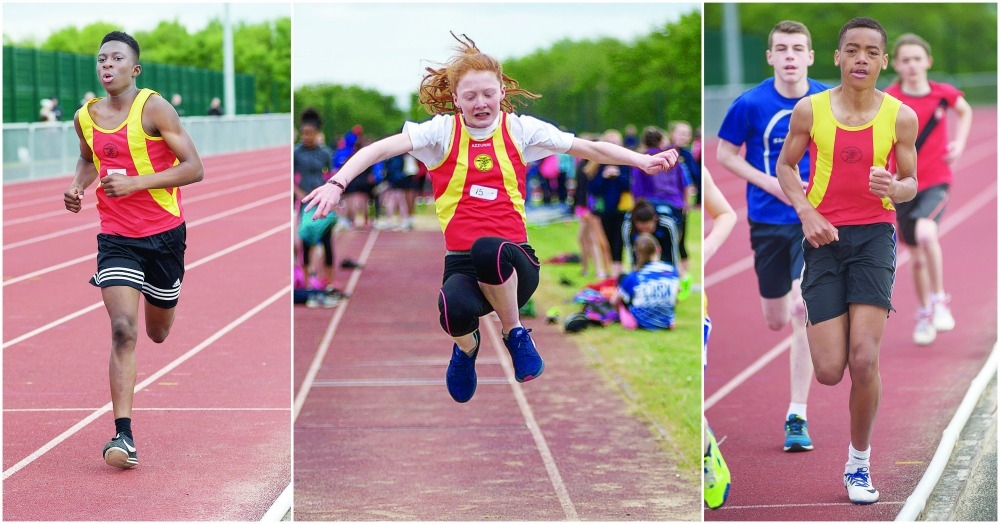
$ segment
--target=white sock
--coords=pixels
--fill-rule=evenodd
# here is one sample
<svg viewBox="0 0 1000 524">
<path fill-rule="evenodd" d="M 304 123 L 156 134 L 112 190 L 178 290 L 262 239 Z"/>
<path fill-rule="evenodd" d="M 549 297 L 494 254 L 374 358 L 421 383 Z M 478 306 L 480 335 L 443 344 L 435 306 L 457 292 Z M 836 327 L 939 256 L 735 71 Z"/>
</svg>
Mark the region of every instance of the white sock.
<svg viewBox="0 0 1000 524">
<path fill-rule="evenodd" d="M 793 403 L 795 402 L 789 404 L 788 410 L 786 414 L 786 421 L 789 416 L 793 414 L 797 415 L 804 420 L 808 420 L 807 417 L 807 405 L 803 403 Z"/>
<path fill-rule="evenodd" d="M 870 463 L 870 459 L 871 447 L 864 451 L 859 451 L 854 448 L 853 444 L 849 444 L 849 457 L 845 469 L 845 473 L 855 473 L 859 467 L 869 467 Z"/>
<path fill-rule="evenodd" d="M 946 293 L 941 292 L 943 293 L 932 293 L 931 296 L 931 303 L 934 304 L 938 303 L 942 303 L 944 302 L 946 297 Z"/>
</svg>

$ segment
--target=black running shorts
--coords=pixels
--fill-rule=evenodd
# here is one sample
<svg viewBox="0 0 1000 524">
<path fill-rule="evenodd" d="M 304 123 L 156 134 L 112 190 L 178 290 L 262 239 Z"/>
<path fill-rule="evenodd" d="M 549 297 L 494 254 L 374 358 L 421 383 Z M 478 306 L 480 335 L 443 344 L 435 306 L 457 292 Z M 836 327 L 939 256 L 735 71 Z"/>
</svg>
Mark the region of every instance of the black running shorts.
<svg viewBox="0 0 1000 524">
<path fill-rule="evenodd" d="M 949 184 L 941 184 L 926 189 L 917 193 L 913 199 L 907 202 L 894 204 L 900 229 L 900 235 L 906 244 L 912 246 L 916 245 L 915 229 L 917 220 L 923 218 L 929 218 L 939 224 L 944 212 L 948 201 Z"/>
<path fill-rule="evenodd" d="M 896 244 L 894 226 L 888 223 L 867 225 L 838 227 L 839 240 L 815 249 L 803 239 L 804 268 L 801 288 L 806 307 L 807 323 L 817 324 L 837 317 L 847 312 L 850 303 L 870 304 L 893 311 L 891 298 L 896 261 Z"/>
<path fill-rule="evenodd" d="M 182 224 L 173 229 L 147 237 L 134 238 L 98 233 L 98 270 L 90 280 L 91 284 L 98 287 L 127 286 L 141 291 L 150 305 L 166 309 L 174 308 L 178 301 L 184 274 L 184 254 L 186 246 L 186 225 Z"/>
<path fill-rule="evenodd" d="M 539 284 L 540 265 L 533 249 L 529 244 L 519 244 L 497 237 L 484 237 L 477 240 L 469 253 L 448 253 L 445 258 L 443 281 L 438 300 L 441 327 L 452 337 L 461 336 L 474 332 L 478 328 L 480 317 L 493 311 L 493 307 L 487 299 L 479 286 L 480 282 L 490 285 L 500 285 L 517 272 L 517 307 L 523 307 L 529 300 Z"/>
<path fill-rule="evenodd" d="M 780 298 L 791 292 L 792 281 L 800 278 L 803 264 L 802 251 L 802 241 L 804 237 L 801 224 L 771 224 L 751 222 L 750 227 L 751 246 L 754 251 L 754 262 L 760 296 L 767 299 Z"/>
</svg>

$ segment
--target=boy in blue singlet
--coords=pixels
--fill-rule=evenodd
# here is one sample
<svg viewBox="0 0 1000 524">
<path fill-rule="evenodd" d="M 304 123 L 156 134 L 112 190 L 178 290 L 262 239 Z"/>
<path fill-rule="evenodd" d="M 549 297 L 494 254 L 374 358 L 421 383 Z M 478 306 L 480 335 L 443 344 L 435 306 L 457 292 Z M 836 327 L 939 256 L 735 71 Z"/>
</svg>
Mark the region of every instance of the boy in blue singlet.
<svg viewBox="0 0 1000 524">
<path fill-rule="evenodd" d="M 771 330 L 781 330 L 790 323 L 792 327 L 790 366 L 791 399 L 785 419 L 785 451 L 806 451 L 814 448 L 807 429 L 807 402 L 813 371 L 804 324 L 804 309 L 799 282 L 802 265 L 802 232 L 800 220 L 778 184 L 775 165 L 788 130 L 791 112 L 796 102 L 807 95 L 830 88 L 806 76 L 814 57 L 809 30 L 802 24 L 794 21 L 781 21 L 770 31 L 766 59 L 774 69 L 774 75 L 742 94 L 731 105 L 720 129 L 717 159 L 728 170 L 747 181 L 747 196 L 751 243 L 765 321 Z M 809 175 L 809 159 L 806 155 L 798 165 L 804 185 Z M 745 143 L 745 157 L 738 154 Z"/>
</svg>

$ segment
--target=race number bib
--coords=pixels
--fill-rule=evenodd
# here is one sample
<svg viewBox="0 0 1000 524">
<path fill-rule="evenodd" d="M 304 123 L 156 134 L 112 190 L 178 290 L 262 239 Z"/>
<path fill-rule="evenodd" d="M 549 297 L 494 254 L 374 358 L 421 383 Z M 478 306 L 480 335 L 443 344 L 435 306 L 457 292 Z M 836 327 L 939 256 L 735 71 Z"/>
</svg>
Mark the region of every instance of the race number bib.
<svg viewBox="0 0 1000 524">
<path fill-rule="evenodd" d="M 498 189 L 473 184 L 470 188 L 469 195 L 472 197 L 491 201 L 496 199 L 498 194 Z"/>
</svg>

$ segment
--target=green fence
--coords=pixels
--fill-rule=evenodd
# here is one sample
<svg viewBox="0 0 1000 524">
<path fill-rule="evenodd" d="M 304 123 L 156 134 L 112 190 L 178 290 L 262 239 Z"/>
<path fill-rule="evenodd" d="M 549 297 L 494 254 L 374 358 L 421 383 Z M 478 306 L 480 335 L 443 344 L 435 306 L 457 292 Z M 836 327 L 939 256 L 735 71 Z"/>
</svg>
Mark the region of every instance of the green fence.
<svg viewBox="0 0 1000 524">
<path fill-rule="evenodd" d="M 56 97 L 63 112 L 63 119 L 70 119 L 85 93 L 89 91 L 103 97 L 104 91 L 97 78 L 95 56 L 3 46 L 3 123 L 38 121 L 41 99 Z M 155 63 L 143 63 L 142 73 L 137 79 L 137 86 L 154 89 L 168 99 L 175 93 L 182 94 L 181 110 L 188 116 L 205 115 L 212 98 L 224 96 L 224 77 L 222 72 L 195 68 Z M 255 76 L 246 74 L 235 74 L 236 114 L 254 114 Z"/>
</svg>

